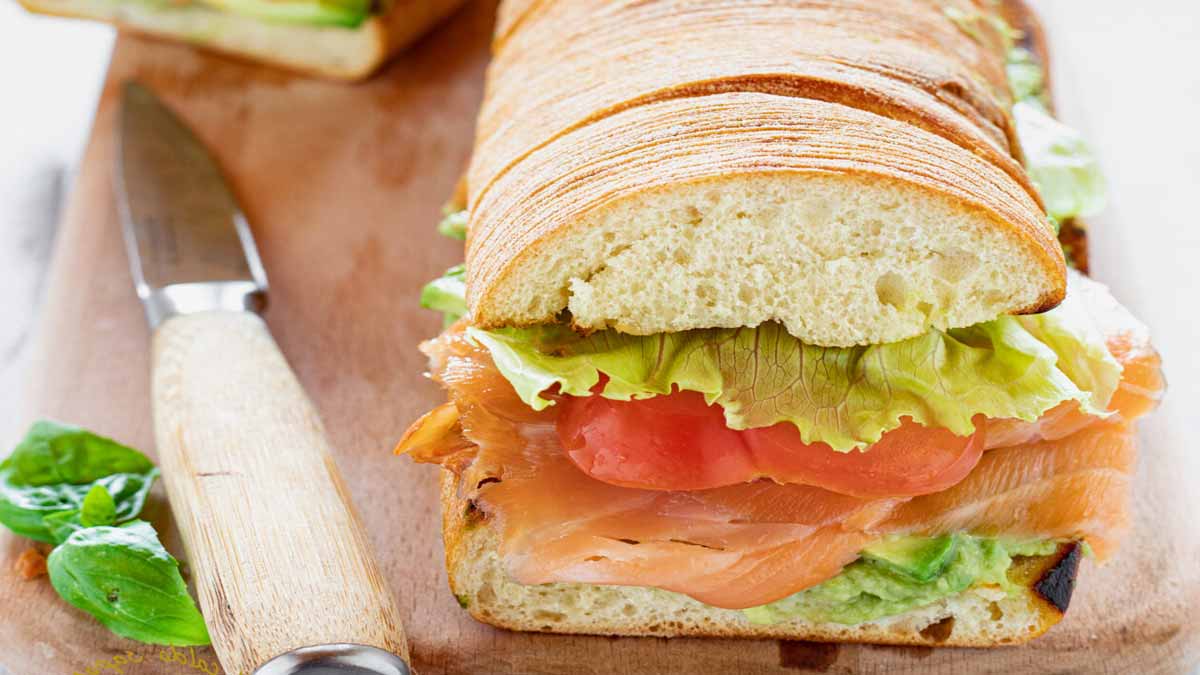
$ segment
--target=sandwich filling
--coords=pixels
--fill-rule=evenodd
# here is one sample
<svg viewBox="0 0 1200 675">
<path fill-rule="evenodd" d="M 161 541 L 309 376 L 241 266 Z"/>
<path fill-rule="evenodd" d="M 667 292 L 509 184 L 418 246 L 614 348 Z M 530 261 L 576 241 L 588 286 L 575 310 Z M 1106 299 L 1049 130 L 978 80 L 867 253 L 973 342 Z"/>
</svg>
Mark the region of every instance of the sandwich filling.
<svg viewBox="0 0 1200 675">
<path fill-rule="evenodd" d="M 357 28 L 372 15 L 379 13 L 379 4 L 370 0 L 136 0 L 140 3 L 161 11 L 173 11 L 185 8 L 219 12 L 241 16 L 269 23 L 276 23 L 349 28 Z"/>
<path fill-rule="evenodd" d="M 724 371 L 721 346 L 732 344 L 725 333 L 680 352 L 663 346 L 686 339 L 636 338 L 637 348 L 610 336 L 513 346 L 514 331 L 480 331 L 460 322 L 423 347 L 431 359 L 433 377 L 448 389 L 452 400 L 416 423 L 399 446 L 416 460 L 437 463 L 457 473 L 467 498 L 502 529 L 502 554 L 514 579 L 522 583 L 571 582 L 647 586 L 683 593 L 713 606 L 744 609 L 754 621 L 799 617 L 853 623 L 901 612 L 978 585 L 1003 587 L 1008 561 L 1067 540 L 1084 540 L 1102 557 L 1109 555 L 1127 519 L 1126 505 L 1135 456 L 1130 422 L 1152 409 L 1163 387 L 1157 359 L 1144 329 L 1096 283 L 1073 274 L 1067 303 L 1041 316 L 999 320 L 1010 332 L 984 327 L 952 339 L 936 335 L 939 348 L 924 354 L 901 342 L 881 347 L 909 357 L 890 361 L 867 348 L 820 348 L 759 342 L 759 350 L 731 355 Z M 925 573 L 879 564 L 871 549 L 898 538 L 919 542 L 954 536 L 960 545 Z M 776 377 L 793 388 L 756 390 L 721 377 L 736 370 L 757 381 Z M 880 416 L 875 406 L 892 399 L 913 401 Z"/>
</svg>

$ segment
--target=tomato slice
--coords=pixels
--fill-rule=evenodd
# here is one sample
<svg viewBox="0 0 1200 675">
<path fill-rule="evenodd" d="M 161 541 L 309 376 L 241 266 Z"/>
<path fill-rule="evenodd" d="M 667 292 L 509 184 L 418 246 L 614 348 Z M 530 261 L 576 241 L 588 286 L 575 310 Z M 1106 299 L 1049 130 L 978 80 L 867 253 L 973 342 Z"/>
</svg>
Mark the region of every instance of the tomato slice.
<svg viewBox="0 0 1200 675">
<path fill-rule="evenodd" d="M 825 443 L 804 443 L 797 428 L 789 422 L 747 431 L 727 428 L 721 407 L 707 405 L 701 393 L 679 392 L 643 400 L 619 401 L 599 397 L 561 397 L 557 431 L 566 453 L 579 468 L 597 480 L 620 486 L 660 490 L 701 490 L 768 478 L 777 482 L 812 485 L 840 493 L 865 498 L 907 497 L 941 491 L 964 479 L 980 459 L 985 445 L 982 423 L 975 426 L 981 430 L 965 438 L 944 430 L 924 427 L 907 418 L 865 451 L 837 452 Z"/>
</svg>

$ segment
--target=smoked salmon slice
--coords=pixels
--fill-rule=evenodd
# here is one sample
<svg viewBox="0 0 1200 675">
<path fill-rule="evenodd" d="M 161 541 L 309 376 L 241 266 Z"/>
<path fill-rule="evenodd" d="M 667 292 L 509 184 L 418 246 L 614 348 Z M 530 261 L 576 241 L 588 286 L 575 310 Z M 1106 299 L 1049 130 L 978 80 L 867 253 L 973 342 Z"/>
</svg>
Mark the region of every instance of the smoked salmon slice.
<svg viewBox="0 0 1200 675">
<path fill-rule="evenodd" d="M 1115 550 L 1115 541 L 1127 525 L 1129 489 L 1136 462 L 1135 436 L 1129 423 L 1099 423 L 1060 439 L 1004 448 L 987 453 L 967 478 L 948 490 L 914 499 L 896 508 L 886 527 L 905 533 L 934 535 L 943 533 L 964 531 L 979 535 L 1042 538 L 1086 539 L 1101 560 Z"/>
<path fill-rule="evenodd" d="M 1107 555 L 1127 522 L 1127 504 L 1135 457 L 1133 434 L 1128 424 L 1099 423 L 1063 439 L 1028 444 L 989 452 L 965 480 L 941 493 L 910 499 L 867 500 L 802 485 L 783 485 L 763 480 L 706 491 L 656 491 L 615 486 L 587 477 L 562 453 L 550 423 L 507 423 L 476 407 L 463 416 L 488 433 L 478 453 L 490 476 L 464 474 L 464 488 L 503 530 L 501 552 L 513 577 L 522 583 L 570 582 L 646 586 L 679 592 L 716 607 L 742 608 L 766 604 L 833 577 L 866 546 L 887 534 L 938 534 L 960 532 L 1002 537 L 1087 540 L 1101 557 Z"/>
</svg>

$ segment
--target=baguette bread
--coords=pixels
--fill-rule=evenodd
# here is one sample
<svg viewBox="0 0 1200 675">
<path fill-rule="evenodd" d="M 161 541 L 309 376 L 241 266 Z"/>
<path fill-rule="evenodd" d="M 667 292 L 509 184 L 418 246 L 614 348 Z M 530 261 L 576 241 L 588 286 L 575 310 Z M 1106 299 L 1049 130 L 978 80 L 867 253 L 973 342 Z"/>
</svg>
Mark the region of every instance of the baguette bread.
<svg viewBox="0 0 1200 675">
<path fill-rule="evenodd" d="M 1052 555 L 1018 559 L 1008 575 L 1021 589 L 1013 594 L 991 587 L 974 587 L 960 594 L 902 614 L 854 625 L 792 621 L 766 625 L 752 623 L 739 611 L 708 606 L 682 595 L 646 588 L 565 583 L 524 586 L 510 579 L 498 551 L 498 535 L 492 522 L 459 495 L 458 480 L 451 471 L 441 471 L 443 530 L 449 584 L 460 605 L 478 620 L 512 630 L 557 633 L 669 637 L 694 636 L 760 638 L 909 645 L 984 647 L 1025 642 L 1041 635 L 1060 620 L 1068 607 L 1081 557 L 1078 545 L 1064 544 Z"/>
<path fill-rule="evenodd" d="M 936 328 L 966 326 L 1001 314 L 1039 312 L 1059 303 L 1066 287 L 1063 257 L 1034 190 L 1021 168 L 1004 71 L 1004 40 L 991 20 L 955 21 L 948 9 L 922 3 L 796 2 L 520 2 L 504 6 L 469 173 L 468 301 L 474 325 L 488 327 L 545 323 L 567 310 L 576 326 L 587 331 L 610 327 L 636 334 L 781 321 L 794 336 L 814 345 L 844 346 L 900 340 Z M 982 18 L 991 10 L 981 3 L 963 3 Z"/>
<path fill-rule="evenodd" d="M 615 0 L 507 0 L 501 7 L 476 149 L 466 180 L 468 324 L 486 329 L 570 320 L 577 329 L 643 334 L 777 321 L 806 343 L 834 346 L 878 343 L 1055 306 L 1066 292 L 1063 251 L 1026 174 L 1008 110 L 1012 102 L 1004 72 L 1007 44 L 995 12 L 1023 31 L 1022 42 L 1044 65 L 1046 55 L 1037 21 L 1020 0 L 936 3 L 766 0 Z M 460 471 L 474 439 L 464 418 L 455 418 L 441 480 L 445 554 L 450 587 L 461 605 L 479 621 L 514 630 L 595 635 L 737 637 L 934 646 L 986 647 L 1027 642 L 1057 624 L 1068 607 L 1084 546 L 1066 542 L 1049 555 L 1015 558 L 1007 576 L 1015 591 L 980 584 L 913 610 L 852 625 L 795 619 L 769 624 L 754 623 L 740 610 L 715 607 L 635 578 L 573 569 L 558 580 L 645 584 L 519 583 L 557 579 L 513 567 L 536 554 L 511 546 L 523 514 L 546 506 L 514 498 L 489 502 L 480 490 L 497 475 Z M 549 551 L 569 537 L 539 529 L 535 538 Z M 577 486 L 562 492 L 583 505 L 589 495 Z M 452 401 L 474 399 L 451 384 Z"/>
<path fill-rule="evenodd" d="M 399 0 L 382 15 L 372 16 L 356 28 L 266 22 L 247 16 L 214 10 L 198 4 L 161 6 L 137 0 L 17 0 L 29 11 L 52 15 L 99 20 L 142 34 L 187 42 L 203 48 L 316 76 L 344 80 L 358 80 L 368 77 L 393 55 L 414 41 L 460 6 L 464 0 Z"/>
</svg>

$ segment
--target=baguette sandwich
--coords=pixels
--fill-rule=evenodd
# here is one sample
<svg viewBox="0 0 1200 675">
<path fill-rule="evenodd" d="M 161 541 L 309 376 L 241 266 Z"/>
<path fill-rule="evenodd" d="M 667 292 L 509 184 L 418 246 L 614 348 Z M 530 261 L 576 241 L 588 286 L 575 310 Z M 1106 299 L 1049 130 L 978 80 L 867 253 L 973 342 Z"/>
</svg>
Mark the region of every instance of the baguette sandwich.
<svg viewBox="0 0 1200 675">
<path fill-rule="evenodd" d="M 461 0 L 206 0 L 18 0 L 31 12 L 104 21 L 139 33 L 184 41 L 204 48 L 313 75 L 335 79 L 356 80 L 369 76 L 393 55 L 410 44 L 462 4 Z"/>
<path fill-rule="evenodd" d="M 396 450 L 442 468 L 443 527 L 450 586 L 462 606 L 479 620 L 517 630 L 614 635 L 733 636 L 929 645 L 989 646 L 1023 642 L 1046 632 L 1066 611 L 1082 558 L 1112 556 L 1127 522 L 1136 451 L 1133 422 L 1154 408 L 1163 389 L 1160 362 L 1144 327 L 1087 276 L 1079 220 L 1103 205 L 1102 182 L 1085 142 L 1051 115 L 1036 23 L 1020 3 L 798 0 L 513 0 L 502 5 L 473 158 L 460 201 L 439 229 L 466 240 L 466 263 L 425 287 L 422 304 L 447 313 L 447 330 L 422 346 L 450 400 L 413 423 Z"/>
</svg>

